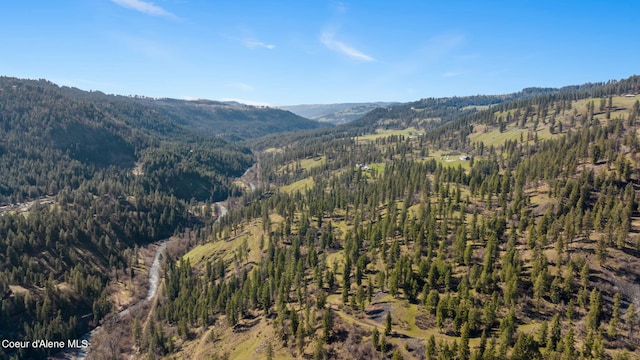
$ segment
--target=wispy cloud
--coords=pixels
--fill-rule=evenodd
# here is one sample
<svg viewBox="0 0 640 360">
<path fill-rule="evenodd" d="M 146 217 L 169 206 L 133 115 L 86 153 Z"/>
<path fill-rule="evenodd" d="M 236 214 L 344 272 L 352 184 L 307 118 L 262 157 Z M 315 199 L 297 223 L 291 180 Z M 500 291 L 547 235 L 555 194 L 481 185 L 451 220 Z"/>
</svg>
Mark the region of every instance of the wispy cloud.
<svg viewBox="0 0 640 360">
<path fill-rule="evenodd" d="M 238 26 L 234 34 L 222 34 L 222 37 L 226 38 L 229 40 L 240 43 L 245 47 L 251 49 L 257 49 L 259 48 L 271 50 L 276 48 L 276 45 L 262 41 L 257 38 L 254 33 L 250 28 L 243 26 Z"/>
<path fill-rule="evenodd" d="M 337 39 L 334 31 L 330 29 L 326 29 L 320 34 L 320 39 L 321 43 L 329 49 L 343 54 L 355 59 L 368 62 L 376 61 L 373 57 Z"/>
<path fill-rule="evenodd" d="M 126 8 L 135 10 L 148 15 L 165 17 L 170 18 L 175 20 L 179 19 L 176 15 L 150 2 L 146 2 L 141 0 L 113 0 L 111 1 L 121 6 Z"/>
<path fill-rule="evenodd" d="M 246 91 L 251 91 L 255 90 L 255 87 L 249 84 L 248 84 L 241 82 L 234 82 L 230 83 L 227 83 L 226 86 L 232 88 L 238 89 Z"/>
<path fill-rule="evenodd" d="M 275 48 L 275 45 L 265 43 L 251 38 L 247 38 L 242 40 L 242 41 L 244 45 L 245 46 L 249 48 L 265 48 L 270 50 Z"/>
</svg>

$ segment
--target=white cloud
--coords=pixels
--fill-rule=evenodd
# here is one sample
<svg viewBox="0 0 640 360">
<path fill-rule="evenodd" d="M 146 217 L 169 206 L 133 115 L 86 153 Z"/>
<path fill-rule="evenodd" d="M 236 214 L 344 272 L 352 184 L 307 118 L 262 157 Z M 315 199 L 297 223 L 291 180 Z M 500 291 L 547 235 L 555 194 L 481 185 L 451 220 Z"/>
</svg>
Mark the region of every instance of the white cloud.
<svg viewBox="0 0 640 360">
<path fill-rule="evenodd" d="M 268 43 L 258 40 L 254 33 L 249 27 L 239 26 L 237 30 L 237 34 L 231 35 L 225 34 L 221 35 L 226 38 L 235 42 L 238 42 L 247 48 L 253 49 L 258 48 L 262 48 L 271 50 L 276 48 L 276 45 Z"/>
<path fill-rule="evenodd" d="M 143 13 L 149 15 L 156 16 L 160 16 L 174 19 L 178 19 L 178 17 L 172 13 L 150 2 L 146 2 L 141 0 L 111 0 L 115 3 L 123 7 L 135 10 Z"/>
<path fill-rule="evenodd" d="M 246 47 L 251 48 L 263 48 L 270 49 L 270 50 L 275 48 L 275 45 L 271 44 L 268 44 L 263 42 L 248 38 L 243 40 L 243 43 Z"/>
<path fill-rule="evenodd" d="M 320 38 L 321 43 L 329 49 L 333 51 L 339 52 L 352 58 L 359 60 L 370 62 L 375 61 L 374 58 L 340 41 L 335 38 L 335 33 L 330 30 L 326 30 L 321 33 Z"/>
</svg>

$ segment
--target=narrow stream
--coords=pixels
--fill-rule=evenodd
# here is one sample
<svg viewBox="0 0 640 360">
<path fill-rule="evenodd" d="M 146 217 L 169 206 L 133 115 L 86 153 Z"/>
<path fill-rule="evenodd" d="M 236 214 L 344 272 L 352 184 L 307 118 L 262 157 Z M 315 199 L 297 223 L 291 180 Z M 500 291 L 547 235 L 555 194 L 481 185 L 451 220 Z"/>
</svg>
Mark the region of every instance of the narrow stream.
<svg viewBox="0 0 640 360">
<path fill-rule="evenodd" d="M 242 179 L 246 177 L 247 177 L 248 173 L 252 170 L 257 167 L 258 163 L 256 163 L 245 171 L 243 175 L 239 178 Z M 251 182 L 246 180 L 242 180 L 250 187 L 250 189 L 252 193 L 256 190 L 256 185 Z"/>
<path fill-rule="evenodd" d="M 149 271 L 149 287 L 145 299 L 139 301 L 129 306 L 116 314 L 116 318 L 119 319 L 130 313 L 133 308 L 139 305 L 154 299 L 156 295 L 160 281 L 161 258 L 169 240 L 163 240 L 159 245 L 155 252 L 154 259 Z M 90 349 L 90 345 L 85 348 L 67 349 L 55 355 L 55 359 L 71 359 L 82 360 L 86 359 Z M 81 342 L 85 339 L 90 344 L 93 336 L 102 326 L 97 326 L 97 327 L 79 337 Z M 228 213 L 228 209 L 221 203 L 215 203 L 220 212 L 220 214 L 214 222 L 215 225 L 218 221 Z"/>
<path fill-rule="evenodd" d="M 145 297 L 144 301 L 148 301 L 154 298 L 157 292 L 158 287 L 160 278 L 159 274 L 160 266 L 160 259 L 167 245 L 167 241 L 165 241 L 157 248 L 152 265 L 150 269 L 149 276 L 149 287 L 146 298 Z"/>
</svg>

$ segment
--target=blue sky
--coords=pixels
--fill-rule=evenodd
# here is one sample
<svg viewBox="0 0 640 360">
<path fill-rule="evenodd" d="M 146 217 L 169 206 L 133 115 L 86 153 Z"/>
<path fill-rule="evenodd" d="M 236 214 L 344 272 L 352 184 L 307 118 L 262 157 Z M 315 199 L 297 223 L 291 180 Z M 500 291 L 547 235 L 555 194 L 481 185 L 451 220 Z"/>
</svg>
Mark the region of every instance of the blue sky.
<svg viewBox="0 0 640 360">
<path fill-rule="evenodd" d="M 1 2 L 0 7 L 0 75 L 28 78 L 45 78 L 59 84 L 123 95 L 135 94 L 154 97 L 201 98 L 281 105 L 320 103 L 384 101 L 411 101 L 426 97 L 435 97 L 509 93 L 531 86 L 554 87 L 623 78 L 640 73 L 640 29 L 635 18 L 640 11 L 640 1 L 467 1 L 249 1 L 179 0 L 25 0 Z"/>
</svg>

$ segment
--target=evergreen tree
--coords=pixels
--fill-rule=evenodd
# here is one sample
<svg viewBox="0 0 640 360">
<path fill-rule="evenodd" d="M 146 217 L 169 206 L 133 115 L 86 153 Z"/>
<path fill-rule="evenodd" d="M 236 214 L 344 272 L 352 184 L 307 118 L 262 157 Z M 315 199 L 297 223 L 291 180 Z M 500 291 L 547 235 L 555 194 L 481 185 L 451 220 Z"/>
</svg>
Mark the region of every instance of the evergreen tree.
<svg viewBox="0 0 640 360">
<path fill-rule="evenodd" d="M 634 338 L 635 334 L 635 327 L 637 324 L 637 316 L 635 306 L 632 302 L 628 308 L 626 314 L 626 320 L 629 330 L 629 335 L 627 335 L 631 338 Z"/>
<path fill-rule="evenodd" d="M 392 320 L 390 311 L 388 311 L 386 316 L 385 319 L 385 329 L 384 334 L 385 336 L 389 336 L 392 330 Z"/>
</svg>

